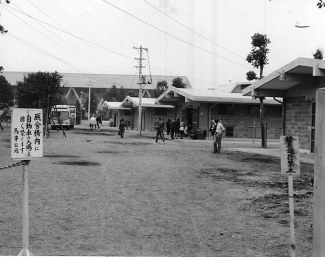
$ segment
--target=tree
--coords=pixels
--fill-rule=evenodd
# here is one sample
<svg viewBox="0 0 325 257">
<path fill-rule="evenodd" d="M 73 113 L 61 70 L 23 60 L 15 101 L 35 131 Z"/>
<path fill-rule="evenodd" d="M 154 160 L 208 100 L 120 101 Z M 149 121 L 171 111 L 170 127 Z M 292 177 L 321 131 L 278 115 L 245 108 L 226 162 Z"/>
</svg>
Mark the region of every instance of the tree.
<svg viewBox="0 0 325 257">
<path fill-rule="evenodd" d="M 253 71 L 249 71 L 246 73 L 246 77 L 248 81 L 250 81 L 258 79 L 256 73 Z"/>
<path fill-rule="evenodd" d="M 134 97 L 139 97 L 139 91 L 137 90 L 132 89 L 127 91 L 126 91 L 125 95 L 123 99 L 127 96 Z"/>
<path fill-rule="evenodd" d="M 61 84 L 62 80 L 62 76 L 57 72 L 49 73 L 51 72 L 39 72 L 35 73 L 30 73 L 25 76 L 24 77 L 23 81 L 17 81 L 17 86 L 18 108 L 39 108 L 43 109 L 43 118 L 44 124 L 48 135 L 49 133 L 49 127 L 51 110 L 52 106 L 64 103 L 63 102 L 63 87 Z"/>
<path fill-rule="evenodd" d="M 163 80 L 159 81 L 158 80 L 156 87 L 156 89 L 154 91 L 154 97 L 159 97 L 163 92 L 167 90 L 168 86 L 168 85 L 167 81 Z"/>
<path fill-rule="evenodd" d="M 98 102 L 93 92 L 91 92 L 90 97 L 91 97 L 90 100 L 90 114 L 87 115 L 91 115 L 89 117 L 91 117 L 92 114 L 96 113 L 97 111 Z M 88 107 L 89 99 L 87 96 L 87 100 L 84 105 L 85 110 L 88 111 Z"/>
<path fill-rule="evenodd" d="M 4 34 L 8 32 L 3 26 L 3 25 L 0 24 L 0 34 Z M 0 73 L 3 69 L 3 66 L 0 66 Z M 11 2 L 8 0 L 6 0 L 6 3 L 8 4 Z"/>
<path fill-rule="evenodd" d="M 269 63 L 268 62 L 267 55 L 269 53 L 269 49 L 267 47 L 271 42 L 269 38 L 265 35 L 259 33 L 255 33 L 251 38 L 252 40 L 251 45 L 252 43 L 252 49 L 250 53 L 248 55 L 246 59 L 248 63 L 253 64 L 251 65 L 255 68 L 259 68 L 260 70 L 259 78 L 257 78 L 256 73 L 252 71 L 246 72 L 246 76 L 248 80 L 259 79 L 263 79 L 263 74 L 264 66 Z M 262 148 L 266 148 L 267 147 L 266 142 L 266 134 L 264 120 L 263 105 L 263 101 L 266 97 L 258 97 L 260 101 L 260 111 L 261 133 L 261 140 Z"/>
<path fill-rule="evenodd" d="M 325 1 L 321 0 L 319 0 L 317 4 L 318 8 L 320 8 L 325 7 Z"/>
<path fill-rule="evenodd" d="M 322 60 L 323 58 L 323 50 L 318 48 L 314 54 L 313 55 L 314 59 L 318 59 Z"/>
<path fill-rule="evenodd" d="M 117 88 L 116 85 L 113 85 L 110 89 L 106 91 L 103 97 L 104 100 L 110 102 L 116 102 L 118 98 L 119 93 Z"/>
<path fill-rule="evenodd" d="M 271 42 L 269 38 L 265 35 L 257 33 L 256 33 L 251 37 L 252 41 L 251 43 L 253 47 L 251 51 L 248 55 L 246 59 L 248 63 L 252 64 L 253 67 L 261 69 L 260 70 L 260 80 L 263 76 L 264 65 L 268 64 L 267 54 L 269 53 L 269 49 L 267 47 Z"/>
<path fill-rule="evenodd" d="M 25 76 L 24 77 L 23 81 L 18 81 L 17 86 L 18 107 L 23 108 L 42 108 L 46 110 L 50 108 L 54 105 L 61 104 L 63 103 L 63 86 L 61 86 L 62 79 L 62 75 L 57 72 L 50 73 L 48 72 L 39 72 L 35 73 L 30 73 Z"/>
<path fill-rule="evenodd" d="M 14 98 L 14 97 L 11 86 L 4 76 L 0 75 L 0 109 L 3 109 L 8 107 L 12 107 L 14 104 L 13 100 Z"/>
<path fill-rule="evenodd" d="M 184 82 L 183 84 L 183 79 L 179 77 L 175 77 L 177 78 L 174 78 L 172 82 L 172 86 L 178 88 L 186 88 L 187 86 Z"/>
</svg>

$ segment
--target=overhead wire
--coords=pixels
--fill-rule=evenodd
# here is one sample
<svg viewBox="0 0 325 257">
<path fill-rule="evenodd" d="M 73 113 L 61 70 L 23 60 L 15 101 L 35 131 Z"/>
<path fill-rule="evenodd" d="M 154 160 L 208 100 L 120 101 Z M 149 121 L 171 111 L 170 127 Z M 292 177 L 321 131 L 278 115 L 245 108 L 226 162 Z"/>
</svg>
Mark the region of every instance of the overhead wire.
<svg viewBox="0 0 325 257">
<path fill-rule="evenodd" d="M 73 46 L 55 34 L 53 33 L 50 34 L 58 38 L 60 41 L 65 43 L 71 47 L 71 49 L 66 48 L 66 47 L 59 42 L 51 38 L 35 27 L 29 23 L 25 21 L 10 10 L 5 7 L 3 8 L 5 9 L 14 16 L 18 19 L 19 19 L 24 23 L 32 28 L 46 38 L 50 40 L 50 41 L 55 43 L 65 49 L 77 56 L 80 57 L 82 57 L 79 53 L 74 50 Z M 44 28 L 45 28 L 43 24 L 39 23 L 40 26 Z M 91 60 L 90 58 L 87 60 Z"/>
<path fill-rule="evenodd" d="M 187 26 L 174 18 L 161 10 L 152 4 L 147 1 L 148 0 L 143 0 L 144 2 L 156 10 L 172 20 L 178 24 L 194 33 L 195 35 L 199 36 L 204 39 L 225 50 L 241 58 L 245 58 L 244 59 L 246 58 L 233 51 L 225 47 L 205 36 L 197 32 L 193 29 Z"/>
<path fill-rule="evenodd" d="M 139 18 L 132 14 L 113 4 L 105 0 L 101 0 L 104 2 L 118 10 L 135 19 L 163 33 L 177 40 L 200 50 L 209 54 L 213 55 L 217 57 L 236 64 L 241 66 L 247 68 L 248 66 L 235 61 L 231 60 L 227 58 L 212 52 L 196 45 L 183 39 L 173 35 L 168 32 L 161 29 L 144 20 Z"/>
<path fill-rule="evenodd" d="M 19 17 L 10 10 L 5 8 L 6 10 L 26 24 L 31 27 L 39 33 L 41 34 L 52 42 L 56 43 L 58 45 L 64 49 L 68 50 L 68 52 L 73 54 L 78 57 L 100 64 L 107 62 L 104 60 L 100 60 L 94 56 L 89 55 L 87 52 L 88 51 L 81 51 L 77 52 L 76 50 L 76 46 L 71 45 L 70 43 L 63 39 L 59 36 L 54 33 L 51 33 L 51 35 L 59 39 L 60 40 L 59 42 L 53 39 L 49 37 L 39 30 L 29 23 L 25 21 L 21 18 Z M 48 31 L 43 24 L 39 22 L 34 20 L 34 22 L 35 22 L 47 31 Z M 61 41 L 71 47 L 71 49 L 66 47 L 60 43 Z M 114 65 L 121 68 L 126 68 L 115 65 L 113 62 L 113 65 Z M 110 63 L 111 64 L 112 66 L 112 63 Z"/>
<path fill-rule="evenodd" d="M 88 43 L 95 46 L 99 48 L 115 54 L 124 58 L 129 59 L 133 59 L 129 57 L 112 50 L 87 39 L 80 37 L 70 32 L 63 29 L 57 27 L 44 21 L 34 17 L 30 15 L 25 12 L 18 10 L 8 5 L 7 7 L 20 13 L 34 20 L 36 20 L 47 25 L 48 26 L 64 33 L 72 37 Z"/>
</svg>

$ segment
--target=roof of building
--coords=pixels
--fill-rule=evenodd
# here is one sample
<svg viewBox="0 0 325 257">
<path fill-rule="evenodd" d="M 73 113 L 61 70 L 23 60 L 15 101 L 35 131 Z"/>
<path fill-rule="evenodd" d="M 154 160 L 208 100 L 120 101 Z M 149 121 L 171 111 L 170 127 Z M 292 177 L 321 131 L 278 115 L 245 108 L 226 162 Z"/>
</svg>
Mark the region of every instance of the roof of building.
<svg viewBox="0 0 325 257">
<path fill-rule="evenodd" d="M 171 105 L 161 104 L 156 103 L 157 98 L 142 98 L 141 101 L 141 106 L 144 107 L 163 108 L 175 108 Z M 123 100 L 122 105 L 123 106 L 128 107 L 126 106 L 138 107 L 139 105 L 139 98 L 137 97 L 132 97 L 128 96 Z"/>
<path fill-rule="evenodd" d="M 252 84 L 251 82 L 232 82 L 230 83 L 224 84 L 217 86 L 219 87 L 211 88 L 207 88 L 210 90 L 220 90 L 224 92 L 233 93 L 241 93 L 243 88 L 244 88 Z"/>
<path fill-rule="evenodd" d="M 324 76 L 325 74 L 325 61 L 316 59 L 306 58 L 299 57 L 268 75 L 264 77 L 260 80 L 253 83 L 242 91 L 242 95 L 263 96 L 279 96 L 277 97 L 285 96 L 287 90 L 299 84 L 300 84 L 313 77 Z"/>
<path fill-rule="evenodd" d="M 187 102 L 193 101 L 198 102 L 210 102 L 227 103 L 231 104 L 235 103 L 250 104 L 259 104 L 259 101 L 253 99 L 249 96 L 244 96 L 240 93 L 233 93 L 225 92 L 222 90 L 217 88 L 211 89 L 189 89 L 169 87 L 162 95 L 157 98 L 156 102 L 158 103 L 178 101 L 180 96 L 184 97 Z M 278 105 L 280 103 L 272 99 L 265 99 L 263 104 Z"/>
<path fill-rule="evenodd" d="M 75 73 L 60 73 L 63 77 L 63 85 L 66 87 L 73 87 L 88 88 L 90 84 L 94 88 L 111 88 L 114 84 L 118 88 L 122 86 L 129 89 L 139 89 L 138 80 L 138 75 L 111 74 L 97 74 Z M 7 80 L 11 85 L 16 85 L 17 81 L 23 81 L 24 77 L 28 75 L 31 72 L 21 72 L 3 71 L 2 74 Z M 171 85 L 173 80 L 176 76 L 152 75 L 152 83 L 144 85 L 144 89 L 155 89 L 158 82 L 163 80 L 167 81 L 168 85 Z M 191 88 L 191 85 L 186 76 L 178 76 L 182 78 L 184 83 L 186 83 L 188 88 Z M 150 76 L 146 76 L 146 81 L 149 81 Z"/>
<path fill-rule="evenodd" d="M 118 110 L 129 110 L 130 108 L 123 107 L 122 104 L 124 102 L 112 102 L 104 101 L 102 105 L 101 104 L 101 109 L 105 109 Z"/>
</svg>

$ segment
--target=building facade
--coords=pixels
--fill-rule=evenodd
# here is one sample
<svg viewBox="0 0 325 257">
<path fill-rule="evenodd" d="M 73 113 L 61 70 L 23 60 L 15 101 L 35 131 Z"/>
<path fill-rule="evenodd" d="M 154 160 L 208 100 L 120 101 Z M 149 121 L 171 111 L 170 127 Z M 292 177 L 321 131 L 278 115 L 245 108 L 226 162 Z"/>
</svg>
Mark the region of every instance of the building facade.
<svg viewBox="0 0 325 257">
<path fill-rule="evenodd" d="M 300 149 L 309 152 L 315 152 L 315 134 L 316 94 L 316 90 L 325 86 L 325 61 L 321 60 L 306 58 L 298 58 L 275 71 L 274 72 L 248 87 L 243 90 L 243 95 L 250 95 L 257 98 L 260 97 L 283 97 L 283 118 L 282 123 L 283 131 L 283 135 L 299 136 Z"/>
<path fill-rule="evenodd" d="M 212 119 L 220 118 L 226 130 L 225 137 L 250 138 L 261 138 L 260 121 L 260 106 L 258 100 L 254 100 L 250 97 L 245 97 L 238 93 L 231 93 L 238 90 L 241 85 L 240 83 L 233 86 L 229 85 L 231 92 L 225 92 L 221 90 L 211 89 L 204 90 L 184 89 L 170 87 L 166 92 L 157 99 L 157 102 L 174 105 L 174 118 L 179 117 L 182 121 L 186 122 L 193 131 L 208 131 L 211 124 Z M 267 137 L 271 139 L 279 138 L 282 130 L 281 117 L 282 107 L 280 103 L 272 99 L 266 99 L 264 102 L 264 119 L 267 124 Z"/>
</svg>

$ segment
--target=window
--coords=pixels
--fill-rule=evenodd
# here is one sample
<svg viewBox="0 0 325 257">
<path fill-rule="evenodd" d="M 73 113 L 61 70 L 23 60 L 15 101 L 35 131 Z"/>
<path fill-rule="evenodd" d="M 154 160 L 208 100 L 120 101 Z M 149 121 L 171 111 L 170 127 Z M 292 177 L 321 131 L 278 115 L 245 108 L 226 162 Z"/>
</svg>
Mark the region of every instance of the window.
<svg viewBox="0 0 325 257">
<path fill-rule="evenodd" d="M 225 131 L 226 129 L 225 134 L 226 132 L 226 137 L 234 137 L 234 126 L 226 126 Z"/>
<path fill-rule="evenodd" d="M 220 104 L 222 105 L 218 105 L 218 114 L 221 115 L 234 115 L 235 111 L 235 107 L 234 105 L 230 105 Z"/>
<path fill-rule="evenodd" d="M 167 108 L 155 108 L 154 111 L 154 115 L 159 116 L 167 116 Z"/>
<path fill-rule="evenodd" d="M 127 116 L 131 116 L 132 114 L 131 110 L 124 110 L 124 115 Z"/>
</svg>

